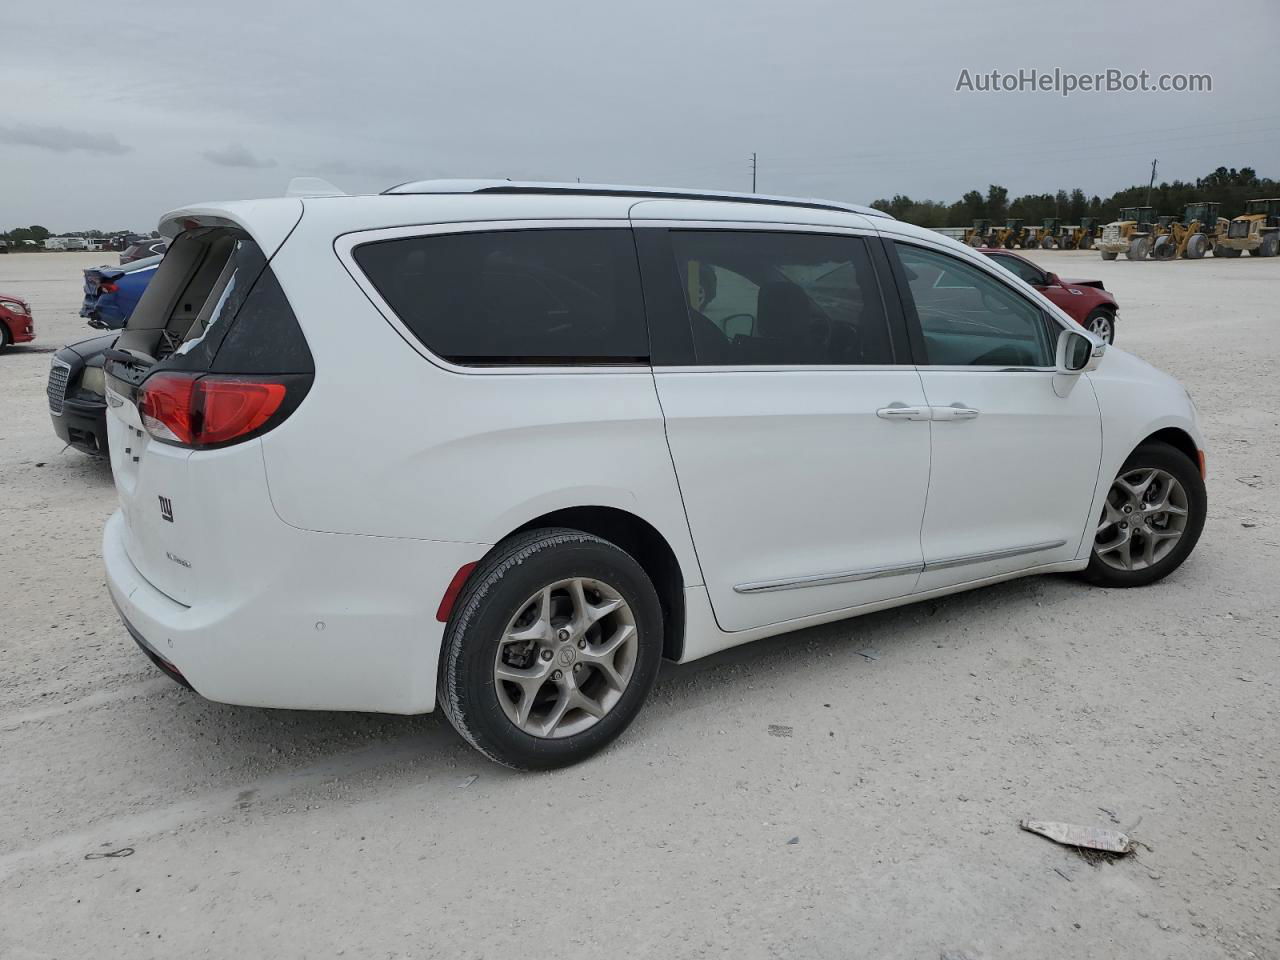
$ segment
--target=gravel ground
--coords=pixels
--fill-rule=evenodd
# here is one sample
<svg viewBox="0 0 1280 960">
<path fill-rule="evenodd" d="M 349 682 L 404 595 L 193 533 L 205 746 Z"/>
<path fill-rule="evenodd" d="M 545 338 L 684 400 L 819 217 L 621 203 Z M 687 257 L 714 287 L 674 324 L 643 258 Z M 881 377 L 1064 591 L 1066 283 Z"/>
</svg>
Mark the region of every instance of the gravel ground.
<svg viewBox="0 0 1280 960">
<path fill-rule="evenodd" d="M 584 957 L 934 957 L 951 950 L 973 957 L 1280 958 L 1280 738 L 1277 585 L 1280 568 L 1279 259 L 1160 263 L 1102 262 L 1095 253 L 1041 253 L 1036 261 L 1067 276 L 1102 278 L 1122 303 L 1118 342 L 1179 377 L 1195 395 L 1209 441 L 1210 522 L 1192 559 L 1164 583 L 1138 591 L 1103 591 L 1068 578 L 1033 578 L 778 638 L 663 672 L 651 703 L 620 743 L 585 765 L 552 774 L 520 775 L 490 765 L 462 745 L 442 718 L 267 711 L 210 704 L 156 674 L 120 627 L 102 582 L 98 537 L 114 501 L 108 466 L 61 448 L 50 427 L 43 391 L 51 350 L 90 332 L 77 317 L 81 270 L 103 254 L 16 254 L 0 257 L 0 289 L 32 301 L 40 339 L 0 359 L 0 957 Z M 1097 866 L 1016 826 L 1025 817 L 1129 828 L 1145 844 L 1133 858 Z M 134 855 L 88 859 L 127 846 Z"/>
</svg>

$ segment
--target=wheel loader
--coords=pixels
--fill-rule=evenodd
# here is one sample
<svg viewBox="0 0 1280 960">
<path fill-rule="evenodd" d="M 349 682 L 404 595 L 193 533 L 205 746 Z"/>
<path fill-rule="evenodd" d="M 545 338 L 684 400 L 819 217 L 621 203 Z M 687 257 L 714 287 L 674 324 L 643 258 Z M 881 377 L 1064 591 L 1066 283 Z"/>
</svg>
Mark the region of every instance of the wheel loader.
<svg viewBox="0 0 1280 960">
<path fill-rule="evenodd" d="M 989 246 L 1010 249 L 1014 249 L 1022 246 L 1023 219 L 1008 219 L 1004 227 L 993 228 L 989 236 Z"/>
<path fill-rule="evenodd" d="M 1083 228 L 1079 225 L 1063 225 L 1060 229 L 1058 240 L 1059 249 L 1072 250 L 1082 249 L 1081 245 L 1086 237 Z"/>
<path fill-rule="evenodd" d="M 1252 256 L 1271 257 L 1280 253 L 1280 198 L 1248 200 L 1245 213 L 1232 219 L 1227 226 L 1226 235 L 1219 243 L 1220 256 L 1237 257 L 1247 250 Z"/>
<path fill-rule="evenodd" d="M 1151 253 L 1152 259 L 1165 260 L 1181 258 L 1198 259 L 1211 251 L 1219 257 L 1218 244 L 1225 233 L 1228 221 L 1218 216 L 1219 202 L 1199 202 L 1186 205 L 1181 220 L 1170 220 L 1163 234 L 1155 238 Z"/>
<path fill-rule="evenodd" d="M 1062 231 L 1060 218 L 1045 218 L 1042 223 L 1038 245 L 1043 249 L 1055 249 L 1060 248 L 1061 232 Z"/>
<path fill-rule="evenodd" d="M 979 247 L 987 245 L 988 236 L 991 232 L 991 221 L 987 219 L 974 219 L 972 227 L 965 230 L 962 242 L 973 247 Z"/>
<path fill-rule="evenodd" d="M 1094 244 L 1104 260 L 1115 260 L 1120 253 L 1124 253 L 1129 260 L 1144 260 L 1150 251 L 1153 241 L 1153 235 L 1161 232 L 1151 207 L 1129 207 L 1122 209 L 1119 219 L 1108 224 L 1103 228 L 1101 237 Z"/>
<path fill-rule="evenodd" d="M 1081 234 L 1078 243 L 1078 249 L 1091 249 L 1100 235 L 1101 226 L 1099 218 L 1093 217 L 1082 217 L 1080 225 Z"/>
</svg>

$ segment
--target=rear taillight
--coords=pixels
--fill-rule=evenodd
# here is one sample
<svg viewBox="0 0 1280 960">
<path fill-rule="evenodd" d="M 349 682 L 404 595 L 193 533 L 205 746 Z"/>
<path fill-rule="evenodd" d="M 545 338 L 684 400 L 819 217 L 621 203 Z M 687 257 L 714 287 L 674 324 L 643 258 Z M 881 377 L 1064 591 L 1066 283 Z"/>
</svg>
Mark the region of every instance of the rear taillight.
<svg viewBox="0 0 1280 960">
<path fill-rule="evenodd" d="M 216 447 L 244 440 L 262 433 L 281 422 L 297 405 L 309 384 L 310 376 L 259 377 L 161 372 L 148 377 L 138 390 L 138 410 L 144 426 L 152 437 L 171 444 L 196 448 Z"/>
<path fill-rule="evenodd" d="M 116 293 L 119 289 L 117 284 L 109 281 L 100 281 L 98 288 L 100 293 Z"/>
</svg>

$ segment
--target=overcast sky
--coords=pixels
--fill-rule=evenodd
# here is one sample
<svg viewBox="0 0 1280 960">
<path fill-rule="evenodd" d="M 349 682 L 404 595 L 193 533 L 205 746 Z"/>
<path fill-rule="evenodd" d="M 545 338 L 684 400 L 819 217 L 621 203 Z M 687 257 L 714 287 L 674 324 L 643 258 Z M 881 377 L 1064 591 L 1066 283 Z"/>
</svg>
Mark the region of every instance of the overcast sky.
<svg viewBox="0 0 1280 960">
<path fill-rule="evenodd" d="M 750 152 L 759 154 L 759 191 L 866 202 L 896 193 L 947 201 L 994 181 L 1016 194 L 1077 186 L 1102 195 L 1147 178 L 1151 157 L 1160 157 L 1158 179 L 1193 178 L 1223 163 L 1280 178 L 1280 108 L 1275 99 L 1280 4 L 1272 0 L 1173 3 L 894 0 L 886 3 L 730 0 L 472 2 L 219 0 L 211 4 L 4 1 L 0 15 L 5 54 L 0 73 L 0 230 L 38 222 L 52 229 L 153 227 L 162 212 L 188 202 L 279 195 L 292 176 L 323 176 L 349 192 L 374 192 L 411 177 L 480 176 L 657 184 L 748 190 Z M 1212 93 L 957 93 L 959 74 L 1034 68 L 1090 73 L 1108 69 L 1210 72 Z"/>
</svg>

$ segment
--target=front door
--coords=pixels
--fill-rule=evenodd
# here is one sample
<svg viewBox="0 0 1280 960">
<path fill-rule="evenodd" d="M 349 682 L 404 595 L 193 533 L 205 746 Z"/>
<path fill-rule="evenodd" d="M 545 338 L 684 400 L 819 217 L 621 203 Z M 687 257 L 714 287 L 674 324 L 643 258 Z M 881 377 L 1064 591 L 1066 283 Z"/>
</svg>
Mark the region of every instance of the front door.
<svg viewBox="0 0 1280 960">
<path fill-rule="evenodd" d="M 655 358 L 655 380 L 666 422 L 668 440 L 698 557 L 717 621 L 725 631 L 737 631 L 907 595 L 914 589 L 922 561 L 919 529 L 929 481 L 929 427 L 926 401 L 917 370 L 895 354 L 886 310 L 866 239 L 856 236 L 761 229 L 703 229 L 641 230 L 647 302 L 651 325 L 676 324 L 690 345 L 686 357 Z"/>
<path fill-rule="evenodd" d="M 1074 558 L 1086 527 L 1101 457 L 1101 417 L 1088 376 L 1058 377 L 1054 371 L 1054 349 L 1061 326 L 1036 304 L 993 274 L 938 249 L 895 243 L 909 292 L 908 323 L 914 325 L 923 387 L 931 411 L 932 469 L 921 541 L 926 568 L 916 589 L 924 591 Z"/>
</svg>

